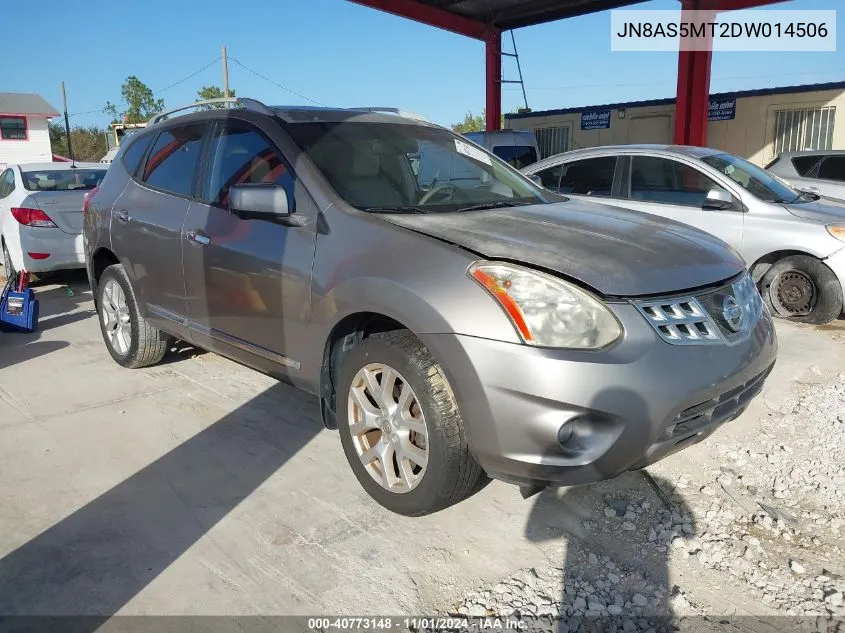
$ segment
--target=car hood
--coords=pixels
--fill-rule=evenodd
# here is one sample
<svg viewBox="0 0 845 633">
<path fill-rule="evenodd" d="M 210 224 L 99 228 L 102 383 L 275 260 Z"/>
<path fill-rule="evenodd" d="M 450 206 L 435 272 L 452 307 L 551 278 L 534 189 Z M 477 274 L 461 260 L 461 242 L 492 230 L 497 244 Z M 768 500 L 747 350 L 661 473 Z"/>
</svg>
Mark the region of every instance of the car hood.
<svg viewBox="0 0 845 633">
<path fill-rule="evenodd" d="M 785 204 L 783 205 L 789 213 L 797 217 L 822 222 L 845 222 L 845 201 L 834 198 L 826 197 L 821 197 L 819 200 L 808 202 L 793 204 Z"/>
<path fill-rule="evenodd" d="M 553 271 L 581 282 L 604 295 L 629 297 L 675 292 L 720 282 L 743 271 L 744 263 L 725 243 L 713 236 L 683 224 L 646 214 L 602 205 L 571 200 L 561 203 L 467 212 L 419 214 L 380 214 L 385 221 L 464 247 L 487 258 L 521 262 Z"/>
</svg>

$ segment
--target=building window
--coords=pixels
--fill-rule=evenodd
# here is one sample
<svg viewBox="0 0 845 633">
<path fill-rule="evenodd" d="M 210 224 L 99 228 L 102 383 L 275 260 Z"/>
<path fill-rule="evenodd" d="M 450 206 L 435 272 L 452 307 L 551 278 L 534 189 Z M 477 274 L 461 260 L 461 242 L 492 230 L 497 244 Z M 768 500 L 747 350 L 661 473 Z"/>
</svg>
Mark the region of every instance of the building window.
<svg viewBox="0 0 845 633">
<path fill-rule="evenodd" d="M 541 159 L 567 151 L 569 149 L 570 137 L 570 126 L 562 126 L 560 127 L 555 127 L 535 129 L 534 131 L 540 153 Z"/>
<path fill-rule="evenodd" d="M 836 108 L 832 107 L 792 109 L 775 111 L 774 136 L 774 155 L 779 156 L 782 152 L 809 150 L 831 149 L 833 137 Z"/>
<path fill-rule="evenodd" d="M 0 137 L 3 140 L 27 140 L 27 134 L 26 117 L 0 117 Z"/>
</svg>

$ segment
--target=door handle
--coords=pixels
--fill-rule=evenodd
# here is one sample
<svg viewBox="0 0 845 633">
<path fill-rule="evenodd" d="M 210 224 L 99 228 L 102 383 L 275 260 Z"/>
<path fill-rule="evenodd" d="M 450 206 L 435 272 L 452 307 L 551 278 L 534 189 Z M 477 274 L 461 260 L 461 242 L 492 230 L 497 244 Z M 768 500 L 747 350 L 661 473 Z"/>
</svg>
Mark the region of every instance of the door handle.
<svg viewBox="0 0 845 633">
<path fill-rule="evenodd" d="M 209 237 L 197 231 L 191 230 L 193 231 L 187 231 L 184 235 L 186 240 L 195 244 L 199 245 L 204 246 L 208 245 L 211 241 Z"/>
<path fill-rule="evenodd" d="M 115 219 L 122 223 L 128 223 L 131 219 L 129 214 L 127 210 L 123 209 L 115 214 Z"/>
</svg>

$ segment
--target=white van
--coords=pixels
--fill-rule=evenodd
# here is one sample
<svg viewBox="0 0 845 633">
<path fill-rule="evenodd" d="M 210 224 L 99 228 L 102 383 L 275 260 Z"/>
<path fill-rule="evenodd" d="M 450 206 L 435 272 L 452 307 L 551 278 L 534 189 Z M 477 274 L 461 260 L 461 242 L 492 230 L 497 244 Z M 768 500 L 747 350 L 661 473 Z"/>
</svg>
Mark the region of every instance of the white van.
<svg viewBox="0 0 845 633">
<path fill-rule="evenodd" d="M 521 169 L 539 160 L 539 148 L 534 133 L 530 131 L 508 129 L 489 132 L 469 132 L 462 135 L 486 149 L 507 162 L 517 169 Z"/>
</svg>

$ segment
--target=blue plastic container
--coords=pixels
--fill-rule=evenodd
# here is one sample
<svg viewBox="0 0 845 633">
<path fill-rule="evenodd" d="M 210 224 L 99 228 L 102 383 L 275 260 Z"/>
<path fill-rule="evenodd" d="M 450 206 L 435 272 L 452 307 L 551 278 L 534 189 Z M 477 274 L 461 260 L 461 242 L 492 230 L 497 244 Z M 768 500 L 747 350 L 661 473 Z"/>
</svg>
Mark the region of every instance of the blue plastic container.
<svg viewBox="0 0 845 633">
<path fill-rule="evenodd" d="M 5 329 L 23 332 L 33 332 L 37 330 L 39 311 L 39 304 L 32 290 L 24 287 L 24 280 L 26 273 L 21 273 L 20 283 L 17 290 L 13 289 L 13 281 L 9 279 L 0 296 L 0 325 Z"/>
</svg>

